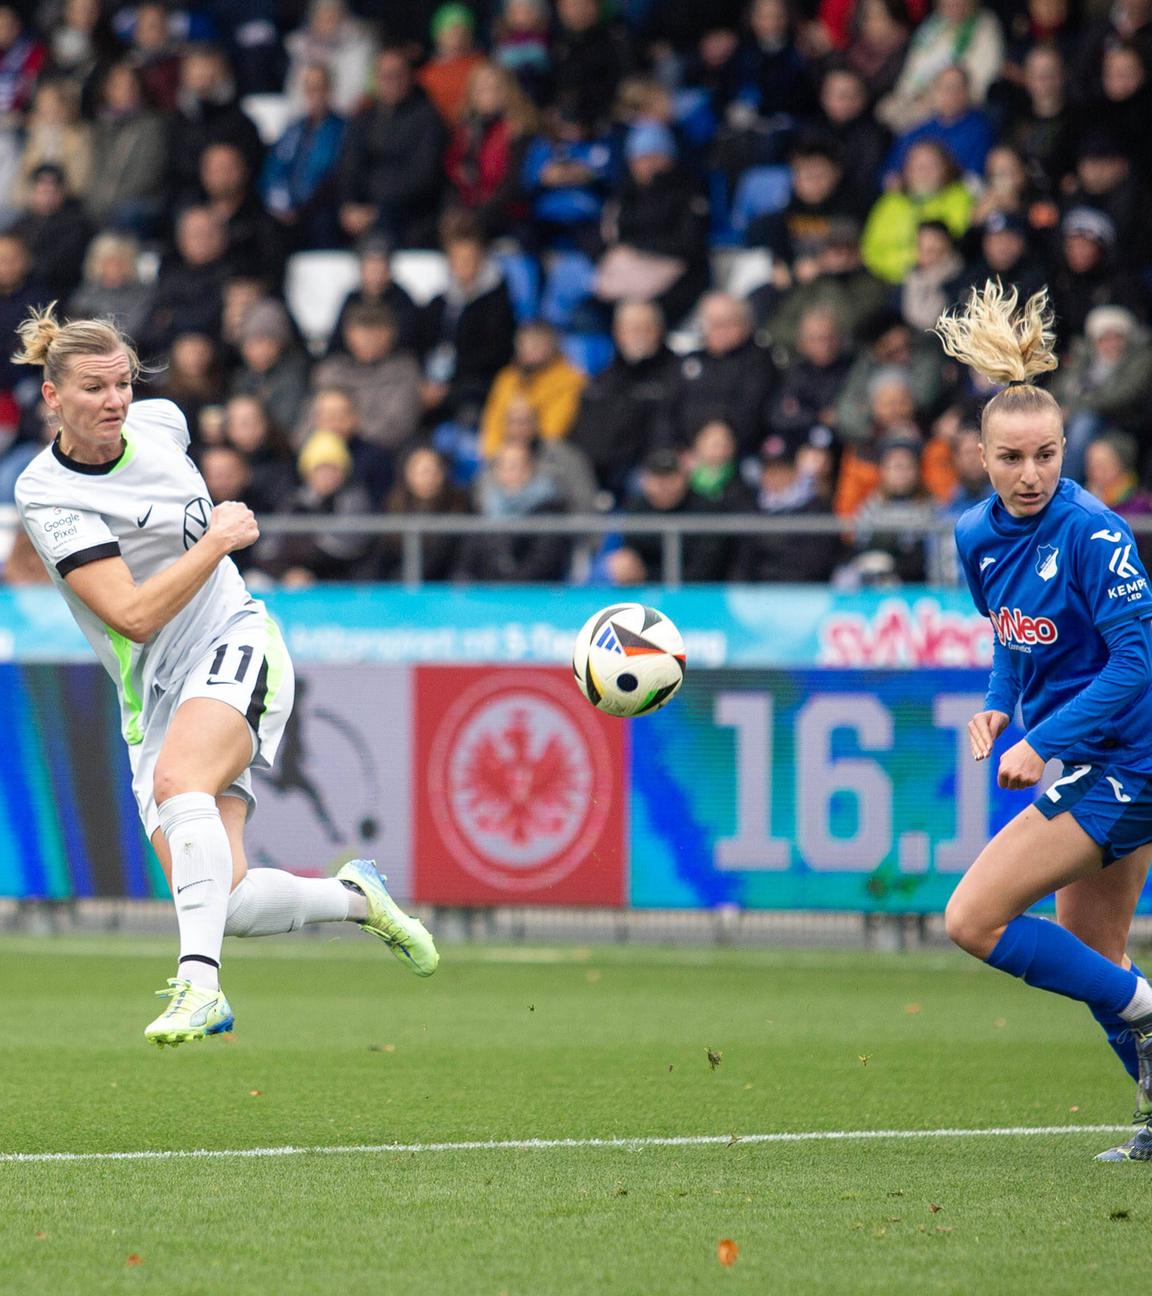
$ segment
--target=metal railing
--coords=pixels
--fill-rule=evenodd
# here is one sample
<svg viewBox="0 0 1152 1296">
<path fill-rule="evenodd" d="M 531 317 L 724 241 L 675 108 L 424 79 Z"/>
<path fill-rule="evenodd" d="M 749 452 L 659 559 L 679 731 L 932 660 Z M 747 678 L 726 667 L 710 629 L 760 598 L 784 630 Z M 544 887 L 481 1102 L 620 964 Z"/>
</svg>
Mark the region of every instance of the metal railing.
<svg viewBox="0 0 1152 1296">
<path fill-rule="evenodd" d="M 594 513 L 492 519 L 474 515 L 354 515 L 326 518 L 320 527 L 314 518 L 266 513 L 258 518 L 262 534 L 351 533 L 401 537 L 402 549 L 400 580 L 413 589 L 422 583 L 424 538 L 428 536 L 563 535 L 584 539 L 609 535 L 657 536 L 661 539 L 662 577 L 657 583 L 675 590 L 683 585 L 683 540 L 690 536 L 841 535 L 852 533 L 854 521 L 833 515 L 778 516 L 767 514 L 692 515 L 679 513 L 665 517 Z M 950 541 L 955 520 L 935 518 L 911 519 L 899 510 L 893 514 L 875 513 L 868 518 L 869 530 L 936 537 Z"/>
</svg>

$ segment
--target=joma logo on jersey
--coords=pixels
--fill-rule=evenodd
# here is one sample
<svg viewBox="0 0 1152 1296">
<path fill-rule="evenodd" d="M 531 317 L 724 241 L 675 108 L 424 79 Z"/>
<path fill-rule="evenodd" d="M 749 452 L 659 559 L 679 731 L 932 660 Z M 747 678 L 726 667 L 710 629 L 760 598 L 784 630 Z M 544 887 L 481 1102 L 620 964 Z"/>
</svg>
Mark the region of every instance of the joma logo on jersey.
<svg viewBox="0 0 1152 1296">
<path fill-rule="evenodd" d="M 998 638 L 1003 645 L 1008 646 L 1012 643 L 1029 646 L 1051 644 L 1057 640 L 1058 630 L 1054 622 L 1046 617 L 1034 618 L 1023 613 L 1020 609 L 1003 607 L 997 612 L 991 612 L 991 619 Z"/>
</svg>

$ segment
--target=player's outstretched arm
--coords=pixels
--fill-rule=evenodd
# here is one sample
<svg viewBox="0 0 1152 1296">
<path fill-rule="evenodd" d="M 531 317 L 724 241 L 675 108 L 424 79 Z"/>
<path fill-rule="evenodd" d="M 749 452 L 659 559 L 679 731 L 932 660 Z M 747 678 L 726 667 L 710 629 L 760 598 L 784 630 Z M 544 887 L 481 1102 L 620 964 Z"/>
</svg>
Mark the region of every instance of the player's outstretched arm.
<svg viewBox="0 0 1152 1296">
<path fill-rule="evenodd" d="M 260 536 L 254 514 L 245 504 L 229 501 L 214 507 L 207 531 L 190 549 L 168 567 L 137 585 L 122 557 L 111 557 L 87 564 L 68 573 L 66 579 L 71 589 L 105 624 L 134 642 L 143 643 L 182 610 L 205 584 L 221 560 L 232 552 L 251 546 Z"/>
</svg>

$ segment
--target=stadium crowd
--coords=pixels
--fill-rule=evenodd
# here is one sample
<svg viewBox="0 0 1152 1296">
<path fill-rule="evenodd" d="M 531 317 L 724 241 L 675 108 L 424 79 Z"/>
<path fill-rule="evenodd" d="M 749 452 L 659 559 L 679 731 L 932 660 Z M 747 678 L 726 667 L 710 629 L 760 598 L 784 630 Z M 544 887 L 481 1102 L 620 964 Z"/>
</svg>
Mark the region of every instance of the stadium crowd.
<svg viewBox="0 0 1152 1296">
<path fill-rule="evenodd" d="M 692 536 L 683 545 L 685 579 L 883 584 L 955 577 L 949 554 L 916 526 L 956 514 L 989 491 L 978 451 L 979 384 L 947 360 L 929 329 L 942 311 L 991 275 L 1028 293 L 1050 287 L 1063 361 L 1051 384 L 1067 415 L 1068 471 L 1120 513 L 1152 513 L 1152 337 L 1147 328 L 1152 289 L 1152 0 L 781 0 L 477 0 L 470 4 L 399 0 L 191 0 L 187 3 L 46 0 L 0 7 L 0 324 L 8 341 L 29 307 L 58 299 L 69 316 L 112 315 L 137 342 L 148 367 L 137 397 L 166 396 L 183 409 L 211 496 L 317 520 L 314 533 L 269 534 L 239 558 L 255 583 L 396 578 L 402 558 L 398 539 L 324 529 L 328 517 L 371 513 L 480 515 L 493 523 L 480 537 L 426 539 L 425 578 L 506 581 L 589 579 L 624 585 L 661 577 L 660 537 L 619 535 L 601 543 L 500 531 L 507 518 L 607 510 L 632 515 L 840 515 L 841 534 Z M 11 502 L 17 474 L 54 434 L 35 375 L 0 358 L 0 505 Z M 306 338 L 284 291 L 293 256 L 330 248 L 356 255 L 359 277 L 327 338 Z M 409 248 L 442 253 L 444 290 L 422 301 L 392 271 Z M 4 571 L 9 582 L 40 580 L 39 564 L 18 541 Z M 256 107 L 272 96 L 283 121 L 261 135 Z"/>
</svg>

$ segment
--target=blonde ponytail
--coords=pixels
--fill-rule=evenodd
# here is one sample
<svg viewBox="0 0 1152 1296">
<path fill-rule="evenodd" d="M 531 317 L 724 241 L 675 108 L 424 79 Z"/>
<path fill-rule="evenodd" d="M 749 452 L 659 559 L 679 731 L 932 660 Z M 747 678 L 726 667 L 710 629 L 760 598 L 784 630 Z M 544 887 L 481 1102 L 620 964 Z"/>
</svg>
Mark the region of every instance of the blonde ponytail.
<svg viewBox="0 0 1152 1296">
<path fill-rule="evenodd" d="M 55 313 L 57 303 L 53 301 L 44 308 L 32 308 L 17 330 L 22 346 L 12 357 L 13 363 L 42 366 L 47 380 L 58 385 L 66 375 L 72 359 L 86 355 L 111 355 L 122 351 L 128 358 L 132 380 L 138 378 L 143 368 L 133 345 L 112 320 L 83 320 L 60 323 Z"/>
</svg>

